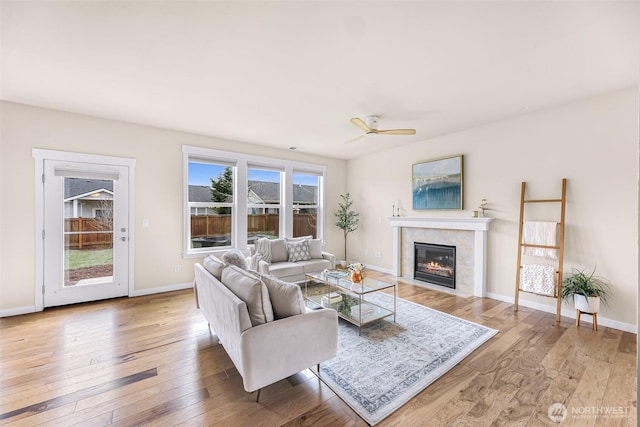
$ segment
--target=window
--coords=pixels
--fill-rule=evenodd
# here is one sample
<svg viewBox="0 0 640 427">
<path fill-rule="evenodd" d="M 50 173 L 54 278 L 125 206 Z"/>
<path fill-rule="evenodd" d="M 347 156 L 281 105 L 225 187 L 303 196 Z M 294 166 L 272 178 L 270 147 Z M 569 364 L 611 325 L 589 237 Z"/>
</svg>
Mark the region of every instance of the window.
<svg viewBox="0 0 640 427">
<path fill-rule="evenodd" d="M 274 239 L 280 237 L 280 214 L 282 194 L 281 181 L 281 171 L 260 167 L 255 167 L 249 166 L 247 174 L 248 180 L 247 203 L 247 228 L 248 238 L 247 243 L 252 244 L 258 239 L 264 237 Z"/>
<path fill-rule="evenodd" d="M 231 247 L 234 203 L 234 168 L 231 164 L 200 159 L 189 159 L 188 166 L 188 206 L 189 210 L 188 239 L 188 251 L 206 251 L 213 247 Z"/>
<path fill-rule="evenodd" d="M 293 176 L 293 237 L 298 237 L 310 235 L 317 239 L 317 222 L 320 203 L 319 202 L 319 186 L 320 177 L 316 174 L 294 171 Z"/>
<path fill-rule="evenodd" d="M 322 185 L 326 167 L 318 165 L 187 146 L 183 146 L 184 218 L 184 255 L 200 256 L 204 253 L 232 248 L 244 249 L 261 237 L 273 238 L 311 235 L 322 239 L 324 230 L 323 205 L 324 198 Z"/>
</svg>

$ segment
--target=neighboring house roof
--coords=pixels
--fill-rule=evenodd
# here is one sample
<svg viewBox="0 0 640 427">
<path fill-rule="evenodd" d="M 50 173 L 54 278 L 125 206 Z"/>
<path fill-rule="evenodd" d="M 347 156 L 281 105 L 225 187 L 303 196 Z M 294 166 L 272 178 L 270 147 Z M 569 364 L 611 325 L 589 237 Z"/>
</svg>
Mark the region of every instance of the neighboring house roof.
<svg viewBox="0 0 640 427">
<path fill-rule="evenodd" d="M 191 202 L 211 202 L 212 200 L 211 187 L 207 186 L 189 185 L 188 192 L 189 190 L 189 195 L 188 200 Z"/>
<path fill-rule="evenodd" d="M 98 192 L 108 192 L 109 194 L 113 194 L 113 181 L 107 180 L 86 179 L 80 178 L 68 178 L 65 182 L 64 190 L 65 194 L 64 195 L 65 201 L 80 198 Z"/>
<path fill-rule="evenodd" d="M 279 183 L 256 181 L 249 181 L 249 190 L 253 193 L 251 198 L 252 203 L 260 203 L 260 199 L 265 203 L 277 203 L 278 199 Z M 305 204 L 313 204 L 317 200 L 316 196 L 317 190 L 317 186 L 301 185 L 294 185 L 293 192 L 294 203 Z M 189 185 L 189 201 L 194 202 L 211 202 L 211 192 L 209 186 Z"/>
<path fill-rule="evenodd" d="M 249 181 L 248 184 L 250 193 L 252 191 L 262 202 L 267 203 L 279 203 L 280 188 L 280 184 L 273 182 L 253 181 Z"/>
<path fill-rule="evenodd" d="M 312 204 L 317 203 L 318 198 L 317 195 L 317 191 L 318 187 L 314 186 L 304 185 L 299 184 L 293 186 L 293 197 L 294 203 L 305 204 Z"/>
</svg>

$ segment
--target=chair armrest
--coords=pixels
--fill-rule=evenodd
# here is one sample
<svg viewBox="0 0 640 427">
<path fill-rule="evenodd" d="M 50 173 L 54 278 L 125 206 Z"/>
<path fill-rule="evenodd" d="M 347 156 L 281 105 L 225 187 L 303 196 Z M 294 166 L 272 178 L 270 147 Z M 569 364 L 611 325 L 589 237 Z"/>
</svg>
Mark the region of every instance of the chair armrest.
<svg viewBox="0 0 640 427">
<path fill-rule="evenodd" d="M 262 274 L 269 275 L 270 273 L 270 264 L 262 260 L 261 260 L 258 262 L 257 271 Z"/>
<path fill-rule="evenodd" d="M 194 266 L 197 295 L 200 310 L 210 325 L 211 329 L 215 332 L 231 359 L 237 367 L 241 361 L 239 343 L 243 332 L 252 328 L 251 322 L 245 302 L 241 300 L 197 262 Z"/>
<path fill-rule="evenodd" d="M 244 387 L 246 391 L 252 392 L 322 362 L 335 357 L 337 350 L 338 328 L 338 320 L 337 311 L 330 309 L 321 309 L 317 310 L 308 310 L 307 313 L 289 317 L 253 327 L 243 332 L 241 338 L 240 347 Z"/>
<path fill-rule="evenodd" d="M 335 257 L 333 254 L 326 252 L 322 252 L 322 255 L 323 259 L 329 260 L 331 264 L 331 269 L 334 269 L 335 267 Z"/>
</svg>

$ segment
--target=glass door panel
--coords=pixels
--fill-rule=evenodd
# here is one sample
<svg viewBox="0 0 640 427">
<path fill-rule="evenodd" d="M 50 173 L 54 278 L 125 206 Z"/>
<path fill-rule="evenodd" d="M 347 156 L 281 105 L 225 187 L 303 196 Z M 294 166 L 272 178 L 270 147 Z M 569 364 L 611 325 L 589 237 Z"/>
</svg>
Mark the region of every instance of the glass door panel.
<svg viewBox="0 0 640 427">
<path fill-rule="evenodd" d="M 85 179 L 64 177 L 64 195 L 69 197 L 64 200 L 64 248 L 64 286 L 82 286 L 113 282 L 113 184 L 113 180 Z"/>
</svg>

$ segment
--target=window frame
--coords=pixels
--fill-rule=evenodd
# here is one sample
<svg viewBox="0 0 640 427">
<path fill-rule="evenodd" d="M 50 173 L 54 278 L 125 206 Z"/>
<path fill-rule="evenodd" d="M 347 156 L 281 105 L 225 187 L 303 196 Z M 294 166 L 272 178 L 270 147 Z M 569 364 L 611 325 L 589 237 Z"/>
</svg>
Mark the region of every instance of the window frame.
<svg viewBox="0 0 640 427">
<path fill-rule="evenodd" d="M 305 170 L 297 169 L 292 170 L 292 181 L 294 175 L 299 174 L 314 176 L 318 176 L 318 191 L 316 203 L 311 205 L 307 205 L 295 204 L 295 200 L 292 204 L 292 212 L 295 212 L 296 209 L 301 210 L 306 210 L 315 209 L 317 213 L 316 214 L 317 228 L 316 230 L 319 237 L 320 235 L 318 224 L 318 219 L 321 218 L 322 213 L 321 204 L 321 187 L 322 187 L 321 183 L 324 177 L 318 174 L 314 171 Z M 297 184 L 293 183 L 294 187 Z M 293 235 L 293 229 L 292 232 Z"/>
<path fill-rule="evenodd" d="M 231 241 L 229 245 L 221 246 L 216 246 L 217 249 L 228 250 L 233 247 L 234 226 L 235 220 L 234 215 L 236 196 L 237 198 L 236 187 L 236 166 L 235 162 L 224 159 L 205 157 L 195 155 L 189 157 L 189 161 L 186 164 L 187 184 L 185 196 L 186 202 L 186 209 L 187 215 L 185 221 L 184 231 L 187 233 L 185 241 L 185 250 L 192 254 L 208 253 L 212 251 L 208 247 L 194 248 L 191 247 L 191 209 L 195 208 L 196 212 L 196 216 L 203 216 L 198 214 L 198 209 L 205 209 L 205 217 L 209 209 L 222 208 L 226 207 L 231 208 Z M 189 167 L 189 163 L 195 163 L 208 164 L 226 167 L 231 167 L 232 173 L 233 188 L 232 193 L 232 202 L 193 202 L 189 201 L 189 189 L 188 185 Z"/>
<path fill-rule="evenodd" d="M 325 242 L 325 219 L 324 215 L 325 195 L 324 185 L 327 165 L 314 164 L 275 158 L 252 155 L 193 146 L 182 145 L 183 161 L 183 257 L 188 258 L 205 256 L 209 254 L 221 254 L 232 248 L 236 248 L 245 252 L 248 248 L 247 240 L 248 236 L 247 218 L 249 206 L 247 198 L 248 190 L 248 168 L 261 168 L 281 171 L 280 227 L 279 231 L 280 237 L 291 237 L 293 232 L 293 173 L 308 173 L 318 176 L 317 237 Z M 228 164 L 234 166 L 234 173 L 232 213 L 232 237 L 230 246 L 221 247 L 199 248 L 190 248 L 190 221 L 192 204 L 188 201 L 189 193 L 189 164 L 192 160 L 220 164 Z"/>
</svg>

